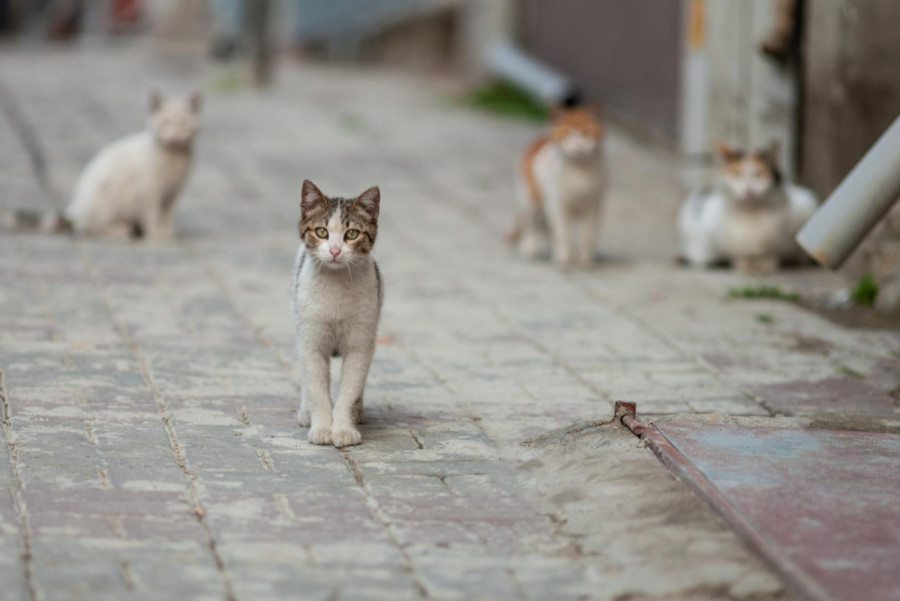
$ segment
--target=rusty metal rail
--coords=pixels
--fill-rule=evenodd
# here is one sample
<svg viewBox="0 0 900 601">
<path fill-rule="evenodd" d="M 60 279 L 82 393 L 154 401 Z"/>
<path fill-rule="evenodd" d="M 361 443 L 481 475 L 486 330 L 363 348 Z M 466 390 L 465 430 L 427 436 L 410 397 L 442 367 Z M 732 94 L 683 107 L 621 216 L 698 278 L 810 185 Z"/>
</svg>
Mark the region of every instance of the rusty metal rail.
<svg viewBox="0 0 900 601">
<path fill-rule="evenodd" d="M 745 542 L 755 552 L 802 597 L 814 601 L 840 601 L 792 560 L 781 546 L 769 538 L 725 495 L 668 439 L 664 433 L 651 422 L 639 421 L 636 403 L 617 401 L 615 405 L 615 418 L 643 441 L 675 478 L 684 484 L 726 522 Z"/>
</svg>

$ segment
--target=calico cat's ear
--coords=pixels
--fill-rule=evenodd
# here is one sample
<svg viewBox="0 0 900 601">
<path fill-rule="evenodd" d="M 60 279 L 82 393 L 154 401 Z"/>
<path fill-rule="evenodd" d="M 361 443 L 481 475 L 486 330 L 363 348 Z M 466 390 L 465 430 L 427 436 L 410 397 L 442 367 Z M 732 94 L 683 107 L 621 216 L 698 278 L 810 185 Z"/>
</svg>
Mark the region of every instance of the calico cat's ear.
<svg viewBox="0 0 900 601">
<path fill-rule="evenodd" d="M 164 100 L 162 93 L 158 90 L 154 89 L 149 93 L 148 100 L 148 106 L 150 113 L 155 113 L 163 106 Z"/>
<path fill-rule="evenodd" d="M 190 95 L 189 100 L 189 105 L 193 113 L 198 114 L 202 108 L 203 102 L 203 97 L 202 92 L 196 91 Z"/>
<path fill-rule="evenodd" d="M 715 151 L 720 160 L 727 163 L 739 160 L 743 157 L 743 153 L 726 144 L 718 141 L 715 145 Z"/>
<path fill-rule="evenodd" d="M 377 218 L 380 210 L 380 188 L 374 185 L 362 193 L 355 201 L 374 219 Z"/>
<path fill-rule="evenodd" d="M 325 198 L 321 191 L 309 180 L 304 180 L 301 191 L 301 211 L 305 213 L 324 201 Z"/>
</svg>

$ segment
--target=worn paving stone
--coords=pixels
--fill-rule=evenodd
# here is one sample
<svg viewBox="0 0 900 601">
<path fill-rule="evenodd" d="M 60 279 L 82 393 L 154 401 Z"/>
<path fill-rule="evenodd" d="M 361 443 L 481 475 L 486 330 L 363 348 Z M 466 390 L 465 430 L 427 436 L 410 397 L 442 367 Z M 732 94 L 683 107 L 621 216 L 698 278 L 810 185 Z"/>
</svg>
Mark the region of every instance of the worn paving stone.
<svg viewBox="0 0 900 601">
<path fill-rule="evenodd" d="M 779 582 L 631 437 L 615 430 L 565 430 L 566 425 L 609 418 L 614 400 L 637 400 L 643 414 L 702 413 L 760 416 L 844 411 L 896 416 L 900 339 L 895 332 L 847 330 L 788 303 L 735 301 L 726 292 L 746 280 L 728 272 L 695 272 L 673 268 L 674 218 L 681 195 L 673 159 L 612 129 L 606 148 L 615 169 L 597 268 L 565 273 L 517 257 L 500 242 L 513 205 L 512 175 L 517 153 L 538 128 L 441 105 L 446 83 L 369 70 L 285 64 L 276 87 L 264 95 L 243 89 L 227 95 L 209 84 L 219 75 L 194 57 L 184 63 L 127 44 L 112 54 L 88 47 L 64 54 L 12 49 L 0 56 L 0 84 L 12 93 L 42 153 L 53 194 L 46 195 L 30 171 L 31 158 L 6 117 L 0 118 L 0 178 L 3 207 L 59 207 L 86 162 L 103 144 L 140 126 L 144 118 L 140 92 L 151 80 L 173 90 L 205 85 L 207 93 L 196 167 L 176 215 L 176 241 L 152 245 L 0 231 L 0 383 L 4 422 L 0 464 L 0 578 L 4 599 L 594 599 L 789 599 Z M 296 242 L 299 184 L 307 176 L 328 192 L 347 195 L 380 184 L 384 198 L 377 253 L 387 284 L 387 297 L 367 396 L 363 446 L 342 450 L 309 446 L 295 418 L 300 393 L 287 291 Z M 783 286 L 829 287 L 834 279 L 807 269 L 773 278 Z"/>
</svg>

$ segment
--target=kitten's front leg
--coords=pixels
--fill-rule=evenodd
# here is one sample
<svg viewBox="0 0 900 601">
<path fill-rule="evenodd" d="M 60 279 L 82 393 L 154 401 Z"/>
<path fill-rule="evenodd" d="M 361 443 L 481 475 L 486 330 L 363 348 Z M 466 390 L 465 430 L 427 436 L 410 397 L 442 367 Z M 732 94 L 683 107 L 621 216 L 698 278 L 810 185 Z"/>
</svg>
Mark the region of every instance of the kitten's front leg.
<svg viewBox="0 0 900 601">
<path fill-rule="evenodd" d="M 344 359 L 342 370 L 339 396 L 334 408 L 332 435 L 333 444 L 337 447 L 356 445 L 360 443 L 362 439 L 360 432 L 356 427 L 358 413 L 355 407 L 356 403 L 361 401 L 368 372 L 374 352 L 374 345 L 369 348 L 348 352 Z"/>
<path fill-rule="evenodd" d="M 330 379 L 329 358 L 323 355 L 316 350 L 305 350 L 306 355 L 303 359 L 303 391 L 305 397 L 301 406 L 299 419 L 303 419 L 304 410 L 308 411 L 311 427 L 308 436 L 308 441 L 313 444 L 322 445 L 332 444 L 332 410 L 330 394 Z"/>
</svg>

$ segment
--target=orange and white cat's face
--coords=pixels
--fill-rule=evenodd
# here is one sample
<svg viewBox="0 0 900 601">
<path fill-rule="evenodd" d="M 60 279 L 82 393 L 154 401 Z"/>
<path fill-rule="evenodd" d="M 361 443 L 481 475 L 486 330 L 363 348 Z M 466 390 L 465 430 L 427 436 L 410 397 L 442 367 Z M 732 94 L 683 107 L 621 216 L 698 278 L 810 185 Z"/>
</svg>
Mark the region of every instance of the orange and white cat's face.
<svg viewBox="0 0 900 601">
<path fill-rule="evenodd" d="M 772 189 L 782 182 L 778 164 L 778 145 L 774 144 L 769 149 L 750 152 L 734 149 L 723 144 L 717 144 L 716 151 L 720 162 L 719 177 L 727 193 L 734 199 L 740 202 L 751 203 L 764 199 Z"/>
<path fill-rule="evenodd" d="M 577 108 L 571 109 L 561 109 L 555 113 L 549 136 L 551 141 L 567 156 L 574 159 L 583 159 L 595 155 L 600 148 L 603 134 L 603 128 L 599 119 L 589 111 Z"/>
<path fill-rule="evenodd" d="M 202 101 L 199 92 L 186 99 L 167 99 L 155 91 L 150 97 L 150 127 L 155 137 L 163 146 L 174 149 L 186 149 L 190 147 L 199 128 L 199 114 Z"/>
</svg>

